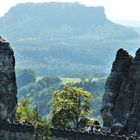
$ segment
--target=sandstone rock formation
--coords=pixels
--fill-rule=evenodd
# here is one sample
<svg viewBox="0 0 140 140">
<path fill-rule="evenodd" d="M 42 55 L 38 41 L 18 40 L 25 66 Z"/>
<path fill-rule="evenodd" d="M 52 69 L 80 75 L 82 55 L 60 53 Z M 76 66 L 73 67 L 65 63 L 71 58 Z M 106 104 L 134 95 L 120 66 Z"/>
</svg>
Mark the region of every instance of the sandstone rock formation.
<svg viewBox="0 0 140 140">
<path fill-rule="evenodd" d="M 30 126 L 28 125 L 17 123 L 15 123 L 15 111 L 17 103 L 17 90 L 15 74 L 15 60 L 13 51 L 10 46 L 10 44 L 0 37 L 0 140 L 22 140 L 20 139 L 29 140 L 34 140 L 34 135 L 33 137 L 34 129 L 34 128 L 31 124 Z"/>
<path fill-rule="evenodd" d="M 112 131 L 119 131 L 123 133 L 129 134 L 136 133 L 140 134 L 140 49 L 137 50 L 136 55 L 134 58 L 127 53 L 128 52 L 120 48 L 117 53 L 116 58 L 113 64 L 110 76 L 107 78 L 105 88 L 105 93 L 103 97 L 101 112 L 101 113 L 103 120 L 103 125 L 112 129 Z"/>
<path fill-rule="evenodd" d="M 17 97 L 16 99 L 17 91 L 16 85 L 15 72 L 15 68 L 14 70 L 15 65 L 15 61 L 13 53 L 13 51 L 9 45 L 4 39 L 0 38 L 0 119 L 5 120 L 10 119 L 8 120 L 13 121 L 15 118 L 15 109 L 17 102 Z"/>
</svg>

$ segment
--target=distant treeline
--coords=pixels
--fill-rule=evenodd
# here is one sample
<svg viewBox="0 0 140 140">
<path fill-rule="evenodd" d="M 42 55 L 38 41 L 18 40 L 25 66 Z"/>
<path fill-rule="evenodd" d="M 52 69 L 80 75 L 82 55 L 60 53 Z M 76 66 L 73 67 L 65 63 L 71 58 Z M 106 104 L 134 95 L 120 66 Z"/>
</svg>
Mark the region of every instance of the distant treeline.
<svg viewBox="0 0 140 140">
<path fill-rule="evenodd" d="M 31 104 L 38 109 L 40 115 L 45 116 L 48 114 L 50 109 L 48 105 L 48 101 L 49 101 L 51 97 L 53 92 L 57 90 L 61 90 L 63 88 L 64 84 L 61 78 L 53 77 L 36 77 L 35 73 L 33 71 L 29 70 L 22 70 L 18 72 L 17 71 L 17 76 L 18 94 L 18 98 L 19 100 L 23 98 L 30 98 Z M 73 81 L 77 87 L 80 87 L 87 91 L 91 92 L 92 93 L 94 98 L 92 106 L 93 111 L 94 110 L 92 114 L 93 117 L 100 118 L 100 113 L 99 111 L 102 99 L 102 96 L 104 92 L 104 89 L 105 77 L 82 77 L 80 80 L 80 82 L 76 82 L 76 84 L 73 77 L 72 79 Z M 31 78 L 32 76 L 32 82 L 31 80 L 30 76 Z M 33 77 L 34 75 L 34 79 Z M 25 80 L 24 78 L 25 76 Z M 37 80 L 34 80 L 35 79 Z"/>
</svg>

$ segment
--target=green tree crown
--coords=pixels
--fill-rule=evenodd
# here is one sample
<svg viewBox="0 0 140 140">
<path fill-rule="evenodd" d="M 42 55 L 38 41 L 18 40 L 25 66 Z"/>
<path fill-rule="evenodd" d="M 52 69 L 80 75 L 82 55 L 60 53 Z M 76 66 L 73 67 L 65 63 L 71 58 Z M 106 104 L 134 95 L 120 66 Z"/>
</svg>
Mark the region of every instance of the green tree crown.
<svg viewBox="0 0 140 140">
<path fill-rule="evenodd" d="M 54 92 L 52 97 L 50 101 L 49 100 L 49 104 L 51 108 L 52 119 L 52 123 L 54 127 L 66 127 L 69 123 L 73 124 L 75 128 L 78 128 L 78 123 L 81 118 L 84 118 L 88 116 L 91 112 L 91 103 L 93 98 L 91 93 L 88 92 L 83 90 L 82 88 L 78 88 L 72 84 L 67 84 L 63 87 L 65 88 L 61 91 L 58 91 Z"/>
</svg>

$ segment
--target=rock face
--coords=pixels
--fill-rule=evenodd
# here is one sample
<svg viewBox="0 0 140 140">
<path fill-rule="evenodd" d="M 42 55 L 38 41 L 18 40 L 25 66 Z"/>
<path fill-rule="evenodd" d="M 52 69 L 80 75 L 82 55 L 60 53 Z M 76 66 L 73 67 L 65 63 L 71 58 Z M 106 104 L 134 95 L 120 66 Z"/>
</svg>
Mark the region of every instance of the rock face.
<svg viewBox="0 0 140 140">
<path fill-rule="evenodd" d="M 15 61 L 13 53 L 13 51 L 9 45 L 4 39 L 0 38 L 0 118 L 1 120 L 5 120 L 9 119 L 10 121 L 14 121 L 15 117 L 15 108 L 17 103 L 17 99 L 16 94 L 17 96 L 17 91 L 15 75 Z"/>
<path fill-rule="evenodd" d="M 137 50 L 136 55 L 134 58 L 127 53 L 128 52 L 120 48 L 117 53 L 116 58 L 113 64 L 110 76 L 107 78 L 105 88 L 105 93 L 103 97 L 101 112 L 101 113 L 103 120 L 103 124 L 105 127 L 109 127 L 114 131 L 119 131 L 123 133 L 131 134 L 136 132 L 140 134 L 140 87 L 140 49 Z"/>
<path fill-rule="evenodd" d="M 15 122 L 15 111 L 17 103 L 17 90 L 15 74 L 15 60 L 13 51 L 10 46 L 10 44 L 0 37 L 0 140 L 34 140 L 34 127 L 31 125 L 16 123 Z"/>
</svg>

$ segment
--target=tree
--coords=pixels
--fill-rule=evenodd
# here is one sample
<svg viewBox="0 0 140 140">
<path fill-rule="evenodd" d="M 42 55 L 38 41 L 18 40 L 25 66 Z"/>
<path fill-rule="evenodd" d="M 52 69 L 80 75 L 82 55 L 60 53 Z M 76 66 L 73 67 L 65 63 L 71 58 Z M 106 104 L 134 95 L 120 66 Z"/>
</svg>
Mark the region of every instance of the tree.
<svg viewBox="0 0 140 140">
<path fill-rule="evenodd" d="M 49 104 L 51 108 L 52 121 L 52 125 L 55 127 L 61 127 L 65 128 L 67 125 L 72 124 L 76 128 L 78 128 L 78 123 L 81 118 L 84 118 L 90 114 L 91 110 L 92 94 L 88 92 L 83 90 L 82 88 L 78 88 L 72 84 L 68 84 L 66 85 L 65 85 L 63 90 L 62 91 L 58 91 L 54 92 L 52 97 L 50 101 L 49 100 Z"/>
<path fill-rule="evenodd" d="M 30 122 L 34 124 L 40 120 L 40 118 L 36 108 L 33 108 L 29 105 L 29 101 L 31 100 L 27 99 L 29 98 L 25 99 L 24 98 L 20 100 L 19 104 L 16 109 L 16 117 L 18 121 L 21 121 Z"/>
<path fill-rule="evenodd" d="M 60 84 L 62 82 L 60 78 L 56 77 L 45 77 L 39 81 L 41 84 L 41 81 L 45 81 L 47 85 L 47 87 L 48 87 L 52 86 L 56 84 Z"/>
<path fill-rule="evenodd" d="M 19 70 L 17 73 L 17 77 L 16 75 L 17 80 L 17 84 L 18 88 L 22 87 L 32 82 L 35 82 L 36 80 L 35 72 L 33 70 L 29 69 L 22 69 L 24 70 Z"/>
<path fill-rule="evenodd" d="M 27 98 L 25 98 L 20 101 L 18 106 L 17 107 L 16 112 L 16 116 L 18 121 L 24 121 L 28 123 L 29 122 L 33 124 L 35 129 L 36 140 L 47 140 L 49 139 L 51 126 L 47 120 L 48 119 L 42 119 L 39 115 L 36 108 L 34 108 L 29 105 L 29 101 L 31 101 Z"/>
<path fill-rule="evenodd" d="M 42 119 L 40 122 L 36 123 L 35 127 L 36 133 L 36 140 L 50 140 L 51 131 L 50 131 L 52 127 L 50 124 L 51 123 L 47 120 L 49 119 L 44 118 L 46 119 Z"/>
</svg>

